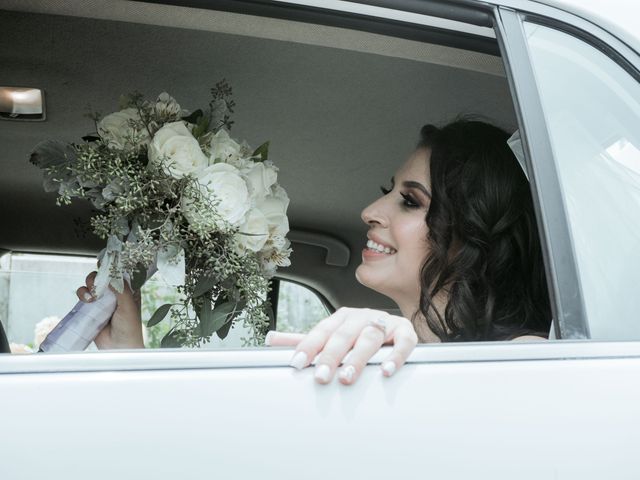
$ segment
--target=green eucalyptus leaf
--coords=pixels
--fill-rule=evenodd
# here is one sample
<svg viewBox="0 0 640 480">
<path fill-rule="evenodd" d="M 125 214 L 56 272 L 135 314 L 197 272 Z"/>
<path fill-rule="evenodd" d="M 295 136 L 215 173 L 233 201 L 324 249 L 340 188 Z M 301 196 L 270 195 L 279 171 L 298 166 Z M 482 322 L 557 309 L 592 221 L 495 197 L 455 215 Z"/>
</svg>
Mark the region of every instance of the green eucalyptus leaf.
<svg viewBox="0 0 640 480">
<path fill-rule="evenodd" d="M 146 281 L 147 277 L 147 270 L 144 265 L 138 264 L 136 269 L 133 273 L 131 280 L 131 286 L 132 290 L 136 291 L 140 289 Z"/>
<path fill-rule="evenodd" d="M 268 158 L 269 144 L 269 140 L 258 147 L 254 152 L 252 156 L 255 157 L 260 157 L 255 159 L 257 160 L 255 161 L 266 161 Z"/>
<path fill-rule="evenodd" d="M 224 324 L 216 330 L 216 333 L 219 338 L 222 339 L 226 338 L 234 321 L 242 312 L 246 305 L 245 299 L 240 301 L 235 303 L 233 311 L 229 314 Z M 220 302 L 220 305 L 225 304 L 226 298 L 221 296 L 217 301 L 214 310 L 219 307 L 218 302 Z"/>
<path fill-rule="evenodd" d="M 192 131 L 193 136 L 197 139 L 199 139 L 208 131 L 209 127 L 209 117 L 202 114 L 197 120 L 197 122 Z"/>
<path fill-rule="evenodd" d="M 216 335 L 221 339 L 225 339 L 229 332 L 233 323 L 233 319 L 230 319 L 216 331 Z M 235 319 L 235 314 L 234 317 Z"/>
<path fill-rule="evenodd" d="M 198 281 L 194 287 L 193 296 L 194 298 L 199 297 L 212 290 L 217 281 L 216 277 L 212 275 L 203 275 Z"/>
<path fill-rule="evenodd" d="M 211 322 L 207 326 L 207 330 L 202 332 L 207 336 L 211 335 L 223 326 L 228 322 L 231 323 L 230 319 L 230 315 L 235 311 L 235 302 L 227 302 L 215 307 L 211 315 Z"/>
<path fill-rule="evenodd" d="M 160 343 L 160 348 L 178 348 L 182 346 L 179 340 L 178 336 L 178 332 L 176 330 L 172 330 L 166 334 L 162 339 Z"/>
<path fill-rule="evenodd" d="M 192 124 L 196 124 L 198 122 L 199 118 L 203 116 L 203 112 L 201 109 L 197 109 L 189 115 L 185 117 L 182 117 L 182 120 Z"/>
<path fill-rule="evenodd" d="M 147 327 L 151 327 L 161 322 L 165 318 L 172 306 L 172 304 L 164 304 L 156 310 L 152 316 L 147 323 Z"/>
<path fill-rule="evenodd" d="M 212 329 L 213 321 L 213 311 L 211 306 L 211 302 L 208 298 L 204 298 L 202 304 L 197 312 L 200 322 L 199 329 L 200 327 L 200 332 L 203 337 L 210 337 L 214 330 Z"/>
</svg>

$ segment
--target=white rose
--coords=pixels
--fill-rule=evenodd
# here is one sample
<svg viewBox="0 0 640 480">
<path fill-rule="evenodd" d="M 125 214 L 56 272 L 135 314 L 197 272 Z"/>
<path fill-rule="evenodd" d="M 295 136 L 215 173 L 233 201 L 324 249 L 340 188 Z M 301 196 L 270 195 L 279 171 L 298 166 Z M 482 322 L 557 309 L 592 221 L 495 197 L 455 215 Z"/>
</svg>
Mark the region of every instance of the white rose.
<svg viewBox="0 0 640 480">
<path fill-rule="evenodd" d="M 275 183 L 277 179 L 277 169 L 271 165 L 266 165 L 263 163 L 255 163 L 246 174 L 251 192 L 252 199 L 261 199 L 267 196 L 271 192 L 271 188 Z"/>
<path fill-rule="evenodd" d="M 245 221 L 240 227 L 238 232 L 235 237 L 238 243 L 242 249 L 249 250 L 253 252 L 259 252 L 263 247 L 269 237 L 269 226 L 266 218 L 263 213 L 256 209 L 251 209 L 247 215 Z"/>
<path fill-rule="evenodd" d="M 224 129 L 221 129 L 212 137 L 210 147 L 211 147 L 210 164 L 212 164 L 216 161 L 220 161 L 235 164 L 239 162 L 241 155 L 241 146 L 230 137 Z"/>
<path fill-rule="evenodd" d="M 275 188 L 275 192 L 265 198 L 258 206 L 260 210 L 265 216 L 268 222 L 270 230 L 274 235 L 276 234 L 284 236 L 289 230 L 289 225 L 286 213 L 289 203 L 289 199 L 284 189 L 276 185 Z"/>
<path fill-rule="evenodd" d="M 193 137 L 183 122 L 179 121 L 165 124 L 161 129 L 156 132 L 149 146 L 149 158 L 151 162 L 157 165 L 162 165 L 168 175 L 178 179 L 182 178 L 187 175 L 198 171 L 207 166 L 207 159 L 200 147 L 197 140 Z"/>
<path fill-rule="evenodd" d="M 220 163 L 205 168 L 198 173 L 197 178 L 201 195 L 215 204 L 215 212 L 218 217 L 232 226 L 237 226 L 241 224 L 250 206 L 250 199 L 246 183 L 242 178 L 239 171 L 230 164 Z M 211 215 L 206 212 L 201 212 L 202 205 L 198 205 L 193 199 L 186 198 L 183 202 L 183 211 L 188 221 L 195 224 L 203 224 L 210 227 L 223 229 L 224 225 L 219 224 L 215 215 Z"/>
<path fill-rule="evenodd" d="M 133 126 L 142 122 L 136 108 L 128 108 L 121 111 L 110 114 L 103 118 L 98 124 L 98 132 L 102 139 L 105 140 L 109 147 L 122 150 L 136 146 L 133 141 L 135 139 L 138 145 L 145 145 L 149 143 L 149 134 L 146 128 Z"/>
</svg>

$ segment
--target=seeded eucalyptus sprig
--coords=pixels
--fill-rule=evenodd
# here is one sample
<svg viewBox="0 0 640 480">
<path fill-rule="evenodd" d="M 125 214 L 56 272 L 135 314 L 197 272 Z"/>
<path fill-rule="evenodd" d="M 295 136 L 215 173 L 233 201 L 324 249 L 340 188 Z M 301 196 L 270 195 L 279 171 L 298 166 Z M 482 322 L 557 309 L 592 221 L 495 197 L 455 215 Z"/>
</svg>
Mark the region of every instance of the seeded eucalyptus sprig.
<svg viewBox="0 0 640 480">
<path fill-rule="evenodd" d="M 96 133 L 85 137 L 82 143 L 43 142 L 36 147 L 30 160 L 44 171 L 45 190 L 58 192 L 57 204 L 66 205 L 76 198 L 90 200 L 97 212 L 91 219 L 92 232 L 106 241 L 96 282 L 96 295 L 101 295 L 109 285 L 121 291 L 127 277 L 133 288 L 139 288 L 155 267 L 176 285 L 182 301 L 163 305 L 151 316 L 148 326 L 171 320 L 171 328 L 161 342 L 161 346 L 196 346 L 209 341 L 214 332 L 223 339 L 235 321 L 242 321 L 252 334 L 246 343 L 255 345 L 261 342 L 269 323 L 267 298 L 269 280 L 277 267 L 288 265 L 289 243 L 286 239 L 288 196 L 276 182 L 277 169 L 268 159 L 268 141 L 255 150 L 230 138 L 227 131 L 232 125 L 231 115 L 235 106 L 231 88 L 224 79 L 211 89 L 212 97 L 207 109 L 188 112 L 165 92 L 153 103 L 137 92 L 120 98 L 121 110 L 101 118 L 95 114 Z"/>
</svg>

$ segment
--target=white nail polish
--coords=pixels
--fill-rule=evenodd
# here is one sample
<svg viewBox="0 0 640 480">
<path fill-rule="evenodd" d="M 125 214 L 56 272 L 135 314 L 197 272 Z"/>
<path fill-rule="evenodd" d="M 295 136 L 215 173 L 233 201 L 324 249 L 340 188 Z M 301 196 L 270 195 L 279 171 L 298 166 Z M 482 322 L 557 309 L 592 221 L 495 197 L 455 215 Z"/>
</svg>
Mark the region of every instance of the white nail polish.
<svg viewBox="0 0 640 480">
<path fill-rule="evenodd" d="M 323 383 L 327 383 L 329 381 L 331 372 L 329 366 L 325 364 L 323 364 L 316 367 L 315 378 L 317 380 Z"/>
<path fill-rule="evenodd" d="M 349 383 L 352 381 L 355 374 L 355 368 L 353 365 L 349 365 L 343 368 L 342 368 L 339 374 L 340 379 L 343 380 L 347 381 Z"/>
<path fill-rule="evenodd" d="M 300 370 L 305 367 L 308 363 L 308 358 L 306 353 L 301 351 L 295 354 L 291 360 L 289 364 L 291 366 L 299 370 Z"/>
<path fill-rule="evenodd" d="M 388 377 L 392 376 L 395 372 L 396 370 L 396 366 L 394 362 L 392 361 L 385 361 L 381 366 L 381 368 L 384 374 Z"/>
<path fill-rule="evenodd" d="M 265 346 L 270 346 L 271 344 L 271 339 L 274 333 L 274 331 L 268 331 L 268 332 L 265 338 L 264 343 Z"/>
<path fill-rule="evenodd" d="M 89 302 L 93 300 L 93 296 L 88 292 L 84 292 L 83 297 L 83 299 L 87 302 Z"/>
</svg>

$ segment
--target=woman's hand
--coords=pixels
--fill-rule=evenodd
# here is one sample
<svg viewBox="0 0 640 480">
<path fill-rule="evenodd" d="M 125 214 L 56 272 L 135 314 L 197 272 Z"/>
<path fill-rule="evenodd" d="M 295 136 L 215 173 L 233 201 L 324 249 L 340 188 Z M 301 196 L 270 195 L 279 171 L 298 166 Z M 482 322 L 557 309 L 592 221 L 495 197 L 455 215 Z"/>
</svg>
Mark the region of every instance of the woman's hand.
<svg viewBox="0 0 640 480">
<path fill-rule="evenodd" d="M 126 281 L 124 292 L 120 294 L 112 289 L 117 299 L 117 307 L 110 321 L 97 336 L 94 341 L 99 349 L 144 348 L 142 332 L 140 306 L 140 292 L 132 292 Z M 80 287 L 76 292 L 79 299 L 88 304 L 96 299 L 92 294 L 95 277 L 98 272 L 92 272 L 86 278 L 86 286 Z"/>
<path fill-rule="evenodd" d="M 418 337 L 411 323 L 408 319 L 372 309 L 341 308 L 332 315 L 321 321 L 307 335 L 286 333 L 271 331 L 268 335 L 268 346 L 297 346 L 290 365 L 300 369 L 306 367 L 318 355 L 316 363 L 315 380 L 323 385 L 329 383 L 341 363 L 343 364 L 338 374 L 339 381 L 346 385 L 354 383 L 371 357 L 385 344 L 394 344 L 390 354 L 381 364 L 382 373 L 388 377 L 403 365 L 418 342 Z"/>
</svg>

